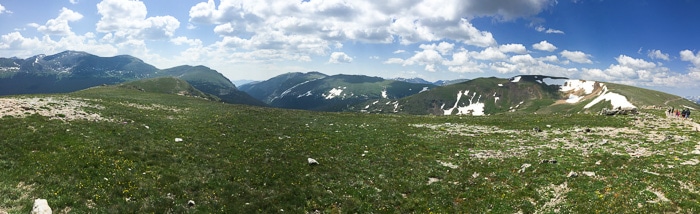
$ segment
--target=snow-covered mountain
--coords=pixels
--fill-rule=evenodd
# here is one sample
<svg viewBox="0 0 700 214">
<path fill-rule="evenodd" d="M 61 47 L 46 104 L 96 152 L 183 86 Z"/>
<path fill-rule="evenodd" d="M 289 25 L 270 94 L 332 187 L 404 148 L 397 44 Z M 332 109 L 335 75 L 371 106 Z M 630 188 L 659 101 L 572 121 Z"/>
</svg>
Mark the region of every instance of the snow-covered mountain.
<svg viewBox="0 0 700 214">
<path fill-rule="evenodd" d="M 310 72 L 308 73 L 289 73 L 277 76 L 265 81 L 243 85 L 239 88 L 242 90 L 274 107 L 326 111 L 342 111 L 355 104 L 369 100 L 380 99 L 397 99 L 425 91 L 429 90 L 437 86 L 430 84 L 410 83 L 401 81 L 391 80 L 386 80 L 382 78 L 357 75 L 336 75 L 330 76 L 316 72 Z"/>
<path fill-rule="evenodd" d="M 511 112 L 538 113 L 557 113 L 598 112 L 605 108 L 612 109 L 631 109 L 652 106 L 698 106 L 698 105 L 670 94 L 623 85 L 583 80 L 570 80 L 565 78 L 536 75 L 522 75 L 507 79 L 497 78 L 480 78 L 461 83 L 435 88 L 427 92 L 417 94 L 400 99 L 380 101 L 372 100 L 353 106 L 351 110 L 362 112 L 419 114 L 448 115 L 472 115 L 477 116 Z"/>
</svg>

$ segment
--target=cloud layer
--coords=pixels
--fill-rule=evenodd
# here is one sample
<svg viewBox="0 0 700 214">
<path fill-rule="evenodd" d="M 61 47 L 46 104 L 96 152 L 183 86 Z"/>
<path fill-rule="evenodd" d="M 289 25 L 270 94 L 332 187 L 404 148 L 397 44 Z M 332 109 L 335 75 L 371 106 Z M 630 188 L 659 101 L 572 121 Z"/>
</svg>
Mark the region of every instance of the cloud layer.
<svg viewBox="0 0 700 214">
<path fill-rule="evenodd" d="M 559 3 L 554 0 L 535 0 L 523 1 L 501 0 L 484 1 L 474 0 L 402 0 L 380 1 L 359 0 L 355 1 L 331 0 L 290 1 L 269 0 L 251 1 L 229 0 L 199 2 L 178 13 L 187 14 L 186 18 L 167 15 L 150 15 L 144 2 L 136 0 L 103 0 L 95 5 L 95 11 L 75 11 L 65 7 L 55 13 L 54 18 L 26 24 L 39 32 L 38 37 L 19 30 L 0 36 L 0 54 L 24 57 L 42 53 L 53 53 L 68 49 L 86 51 L 100 55 L 130 54 L 162 67 L 184 64 L 205 64 L 226 73 L 232 67 L 281 73 L 291 71 L 309 69 L 304 63 L 330 66 L 361 62 L 367 59 L 396 72 L 413 73 L 424 71 L 429 75 L 440 73 L 510 76 L 524 74 L 540 74 L 654 86 L 674 86 L 689 85 L 700 80 L 700 54 L 685 49 L 676 55 L 654 49 L 646 52 L 647 61 L 630 55 L 621 54 L 605 59 L 558 42 L 570 35 L 563 31 L 537 24 L 527 25 L 527 29 L 548 40 L 538 39 L 536 43 L 521 44 L 513 42 L 499 43 L 497 35 L 476 25 L 478 19 L 490 19 L 492 23 L 510 23 L 516 20 L 536 20 L 538 15 L 555 7 Z M 78 35 L 71 26 L 85 21 L 94 21 L 94 29 Z M 685 71 L 672 71 L 659 61 L 669 62 L 678 61 L 691 64 Z M 359 45 L 379 47 L 361 56 L 354 48 Z M 0 4 L 0 15 L 7 15 L 13 13 Z M 84 14 L 96 14 L 98 20 L 87 20 Z M 70 1 L 72 5 L 87 2 Z"/>
</svg>

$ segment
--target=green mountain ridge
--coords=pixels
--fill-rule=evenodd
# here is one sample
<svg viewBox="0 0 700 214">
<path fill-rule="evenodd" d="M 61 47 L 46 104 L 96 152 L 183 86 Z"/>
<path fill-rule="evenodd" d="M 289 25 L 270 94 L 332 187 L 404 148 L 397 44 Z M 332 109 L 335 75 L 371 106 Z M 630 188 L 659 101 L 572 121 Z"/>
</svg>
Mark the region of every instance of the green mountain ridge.
<svg viewBox="0 0 700 214">
<path fill-rule="evenodd" d="M 264 106 L 265 104 L 238 90 L 234 84 L 220 73 L 204 66 L 182 66 L 161 70 L 134 57 L 126 55 L 122 55 L 110 57 L 100 57 L 88 53 L 76 51 L 65 51 L 52 55 L 39 55 L 25 59 L 9 58 L 0 58 L 0 95 L 27 94 L 54 93 L 65 93 L 105 84 L 111 85 L 135 80 L 169 76 L 177 77 L 189 82 L 194 87 L 207 93 L 215 95 L 225 102 L 232 103 Z"/>
<path fill-rule="evenodd" d="M 574 91 L 562 92 L 562 85 L 548 84 L 542 80 L 547 79 L 561 80 L 566 78 L 537 75 L 523 75 L 508 79 L 498 78 L 480 78 L 461 83 L 435 88 L 429 91 L 399 99 L 384 99 L 370 100 L 356 105 L 348 109 L 350 111 L 380 113 L 396 113 L 426 115 L 453 115 L 457 114 L 478 115 L 488 115 L 512 112 L 548 114 L 555 113 L 578 113 L 582 112 L 593 113 L 599 112 L 603 109 L 614 109 L 613 100 L 602 99 L 598 104 L 588 105 L 599 97 L 608 94 L 618 94 L 624 97 L 624 102 L 628 102 L 638 108 L 651 106 L 683 108 L 687 107 L 700 109 L 699 105 L 677 96 L 661 92 L 624 85 L 591 81 L 585 81 L 593 91 L 585 93 L 581 87 Z M 577 80 L 573 80 L 575 84 L 583 83 Z"/>
<path fill-rule="evenodd" d="M 310 72 L 308 73 L 289 73 L 277 76 L 265 81 L 244 85 L 240 89 L 263 101 L 274 107 L 294 109 L 299 109 L 319 111 L 345 111 L 348 107 L 367 100 L 382 98 L 400 98 L 409 96 L 437 86 L 430 84 L 409 83 L 402 81 L 388 80 L 378 77 L 374 77 L 359 75 L 337 75 L 329 76 L 316 72 Z"/>
</svg>

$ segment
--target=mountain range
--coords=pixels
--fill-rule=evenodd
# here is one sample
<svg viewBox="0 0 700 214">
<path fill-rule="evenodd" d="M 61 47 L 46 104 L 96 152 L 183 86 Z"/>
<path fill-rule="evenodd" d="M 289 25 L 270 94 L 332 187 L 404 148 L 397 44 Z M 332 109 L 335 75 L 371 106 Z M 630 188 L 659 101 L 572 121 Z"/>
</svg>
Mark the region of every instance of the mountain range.
<svg viewBox="0 0 700 214">
<path fill-rule="evenodd" d="M 398 99 L 438 87 L 432 84 L 424 83 L 412 83 L 394 80 L 388 80 L 378 77 L 373 77 L 358 75 L 336 75 L 330 76 L 317 72 L 309 72 L 307 73 L 289 73 L 280 75 L 265 81 L 252 83 L 240 86 L 240 90 L 247 92 L 252 96 L 274 107 L 323 111 L 344 111 L 350 106 L 369 100 L 378 99 Z"/>
<path fill-rule="evenodd" d="M 354 112 L 447 115 L 487 115 L 511 112 L 534 113 L 559 113 L 598 112 L 605 108 L 639 108 L 653 106 L 663 106 L 700 109 L 698 104 L 674 95 L 630 86 L 608 83 L 539 75 L 522 75 L 509 78 L 482 78 L 464 80 L 430 82 L 419 78 L 404 78 L 388 79 L 359 75 L 327 75 L 316 71 L 303 73 L 299 72 L 282 74 L 264 81 L 250 82 L 238 87 L 220 73 L 207 67 L 186 65 L 165 69 L 159 69 L 131 56 L 100 57 L 88 53 L 75 51 L 65 51 L 54 55 L 38 55 L 26 59 L 12 58 L 0 58 L 0 95 L 73 92 L 95 86 L 121 84 L 132 81 L 149 80 L 126 86 L 145 91 L 165 91 L 172 93 L 189 95 L 229 103 L 320 111 L 350 111 Z M 156 83 L 169 87 L 173 84 L 177 89 L 155 89 L 146 85 Z M 188 86 L 174 80 L 154 79 L 152 78 L 173 77 L 187 82 Z"/>
<path fill-rule="evenodd" d="M 265 104 L 240 91 L 231 81 L 218 72 L 204 66 L 180 66 L 161 70 L 134 57 L 126 55 L 122 55 L 111 57 L 101 57 L 80 51 L 66 51 L 53 55 L 38 55 L 26 59 L 12 58 L 0 58 L 0 95 L 50 93 L 62 93 L 80 90 L 95 86 L 109 84 L 116 84 L 136 80 L 160 77 L 176 77 L 186 81 L 199 90 L 217 96 L 224 102 L 238 104 L 261 105 Z"/>
</svg>

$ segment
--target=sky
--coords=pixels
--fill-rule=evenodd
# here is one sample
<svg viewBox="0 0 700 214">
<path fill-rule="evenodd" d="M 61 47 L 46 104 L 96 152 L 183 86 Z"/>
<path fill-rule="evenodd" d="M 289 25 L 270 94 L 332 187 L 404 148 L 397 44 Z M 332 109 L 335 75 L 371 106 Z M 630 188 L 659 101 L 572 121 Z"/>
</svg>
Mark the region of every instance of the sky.
<svg viewBox="0 0 700 214">
<path fill-rule="evenodd" d="M 318 71 L 327 74 L 350 74 L 376 76 L 387 78 L 422 78 L 430 81 L 490 77 L 510 77 L 529 74 L 546 75 L 625 84 L 658 90 L 682 96 L 700 95 L 700 29 L 695 22 L 700 21 L 700 0 L 394 0 L 171 0 L 0 0 L 0 57 L 26 58 L 41 54 L 53 54 L 68 50 L 83 51 L 100 56 L 133 55 L 161 69 L 184 65 L 204 65 L 219 71 L 231 80 L 264 80 L 284 73 Z"/>
</svg>

